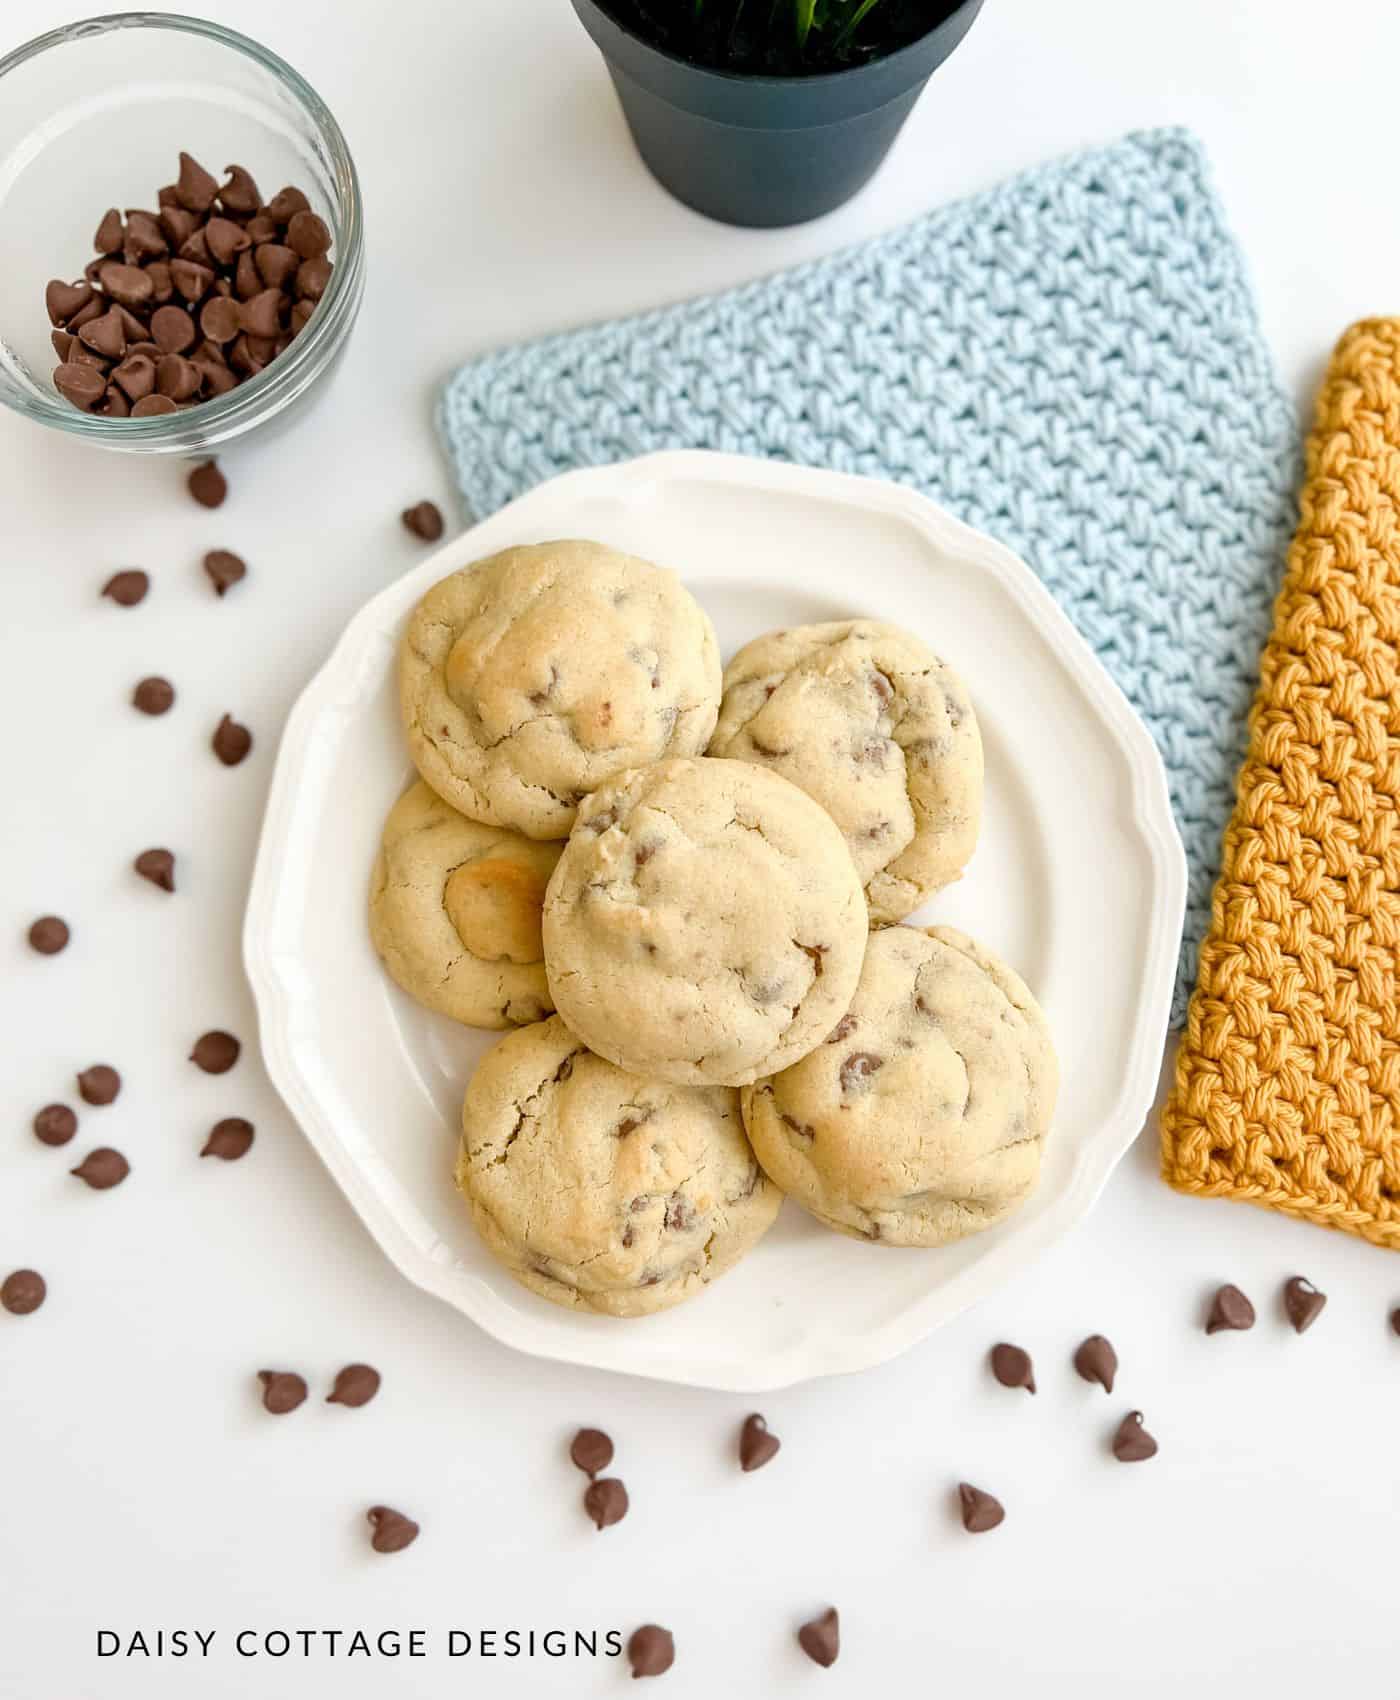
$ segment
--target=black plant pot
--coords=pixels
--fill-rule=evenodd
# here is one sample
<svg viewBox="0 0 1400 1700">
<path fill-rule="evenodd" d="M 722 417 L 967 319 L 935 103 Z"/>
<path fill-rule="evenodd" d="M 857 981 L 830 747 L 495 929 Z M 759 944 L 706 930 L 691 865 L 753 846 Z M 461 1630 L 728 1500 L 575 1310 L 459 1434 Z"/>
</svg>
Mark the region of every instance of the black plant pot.
<svg viewBox="0 0 1400 1700">
<path fill-rule="evenodd" d="M 705 215 L 735 225 L 771 227 L 803 223 L 833 210 L 853 196 L 878 168 L 932 73 L 958 46 L 979 12 L 983 0 L 964 0 L 943 22 L 903 49 L 853 68 L 805 77 L 746 76 L 693 65 L 651 45 L 615 21 L 595 0 L 572 0 L 575 10 L 604 57 L 640 153 L 653 174 L 673 195 Z"/>
</svg>

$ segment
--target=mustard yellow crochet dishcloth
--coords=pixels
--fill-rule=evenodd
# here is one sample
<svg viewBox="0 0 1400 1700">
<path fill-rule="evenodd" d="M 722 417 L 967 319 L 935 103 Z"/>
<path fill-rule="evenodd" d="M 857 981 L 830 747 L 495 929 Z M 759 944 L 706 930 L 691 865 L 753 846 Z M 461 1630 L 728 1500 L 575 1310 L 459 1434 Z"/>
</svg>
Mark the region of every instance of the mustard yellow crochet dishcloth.
<svg viewBox="0 0 1400 1700">
<path fill-rule="evenodd" d="M 1400 933 L 1400 319 L 1376 319 L 1354 325 L 1339 342 L 1318 400 L 1298 525 L 1262 666 L 1249 737 L 1172 1091 L 1162 1116 L 1163 1175 L 1180 1191 L 1253 1202 L 1400 1249 L 1400 1021 L 1396 961 Z"/>
</svg>

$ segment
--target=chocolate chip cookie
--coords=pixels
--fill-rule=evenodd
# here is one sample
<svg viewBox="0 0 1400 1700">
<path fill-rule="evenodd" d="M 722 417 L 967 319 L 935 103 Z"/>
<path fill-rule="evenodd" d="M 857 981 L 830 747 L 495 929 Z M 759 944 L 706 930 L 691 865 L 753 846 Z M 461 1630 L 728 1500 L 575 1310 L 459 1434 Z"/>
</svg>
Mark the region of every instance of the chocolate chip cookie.
<svg viewBox="0 0 1400 1700">
<path fill-rule="evenodd" d="M 592 1053 L 556 1017 L 520 1030 L 500 1041 L 478 1066 L 466 1093 L 457 1180 L 486 1246 L 522 1284 L 558 1305 L 620 1317 L 640 1316 L 670 1307 L 698 1293 L 741 1258 L 765 1233 L 778 1212 L 782 1196 L 763 1174 L 743 1132 L 737 1092 L 727 1088 L 679 1086 L 627 1074 Z"/>
<path fill-rule="evenodd" d="M 821 1046 L 794 1067 L 743 1090 L 744 1117 L 751 1140 L 768 1176 L 819 1219 L 845 1233 L 896 1246 L 938 1246 L 978 1232 L 1009 1216 L 1026 1200 L 1038 1180 L 1042 1145 L 1050 1128 L 1059 1070 L 1045 1018 L 1019 976 L 956 930 L 894 926 L 872 933 L 855 999 Z"/>
<path fill-rule="evenodd" d="M 631 1072 L 681 1083 L 739 1085 L 787 1067 L 820 1043 L 844 1012 L 855 990 L 868 933 L 860 881 L 839 831 L 813 799 L 777 774 L 747 763 L 704 758 L 672 761 L 619 777 L 588 798 L 545 895 L 544 942 L 550 988 L 558 1013 L 591 1049 Z"/>
<path fill-rule="evenodd" d="M 536 1022 L 553 1009 L 544 968 L 541 930 L 544 893 L 562 847 L 464 818 L 419 780 L 399 799 L 387 818 L 371 881 L 370 926 L 375 947 L 396 982 L 420 1003 L 469 1026 L 495 1029 Z"/>
<path fill-rule="evenodd" d="M 444 578 L 427 594 L 410 617 L 400 656 L 400 701 L 412 759 L 426 782 L 451 805 L 472 818 L 546 840 L 567 837 L 582 798 L 620 771 L 703 751 L 716 725 L 721 677 L 717 641 L 710 620 L 671 572 L 592 542 L 561 541 L 511 549 Z"/>
<path fill-rule="evenodd" d="M 885 622 L 859 620 L 811 625 L 766 635 L 743 647 L 726 668 L 721 712 L 709 754 L 762 764 L 790 779 L 823 806 L 841 829 L 865 889 L 873 923 L 900 920 L 936 891 L 958 877 L 975 848 L 981 813 L 983 758 L 978 724 L 965 688 L 952 670 L 915 636 Z"/>
</svg>

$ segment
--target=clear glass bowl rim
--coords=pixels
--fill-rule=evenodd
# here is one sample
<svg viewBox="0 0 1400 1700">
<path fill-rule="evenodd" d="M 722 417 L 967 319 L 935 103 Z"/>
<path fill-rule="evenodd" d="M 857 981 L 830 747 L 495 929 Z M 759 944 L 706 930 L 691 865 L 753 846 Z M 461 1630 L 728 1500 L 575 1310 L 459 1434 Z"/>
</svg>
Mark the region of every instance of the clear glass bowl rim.
<svg viewBox="0 0 1400 1700">
<path fill-rule="evenodd" d="M 239 53 L 273 75 L 288 88 L 309 117 L 327 151 L 343 201 L 334 266 L 328 288 L 306 328 L 266 370 L 232 390 L 184 412 L 121 420 L 81 412 L 60 398 L 0 391 L 0 400 L 27 417 L 104 446 L 151 452 L 197 449 L 202 438 L 216 444 L 240 435 L 299 396 L 332 359 L 355 317 L 363 285 L 363 215 L 358 177 L 348 145 L 335 116 L 313 87 L 279 55 L 249 37 L 208 20 L 177 13 L 143 11 L 106 14 L 60 26 L 34 38 L 0 58 L 0 100 L 4 95 L 4 78 L 41 54 L 81 39 L 122 29 L 157 29 L 199 37 Z"/>
</svg>

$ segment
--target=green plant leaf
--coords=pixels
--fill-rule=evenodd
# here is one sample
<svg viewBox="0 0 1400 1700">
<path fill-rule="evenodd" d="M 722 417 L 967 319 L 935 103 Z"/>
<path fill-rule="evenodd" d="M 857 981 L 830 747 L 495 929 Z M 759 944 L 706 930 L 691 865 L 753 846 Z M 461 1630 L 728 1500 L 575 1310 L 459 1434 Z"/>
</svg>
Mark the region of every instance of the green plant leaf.
<svg viewBox="0 0 1400 1700">
<path fill-rule="evenodd" d="M 862 21 L 877 4 L 879 0 L 860 0 L 853 14 L 837 34 L 833 46 L 838 51 L 847 44 Z"/>
<path fill-rule="evenodd" d="M 812 27 L 817 0 L 794 0 L 794 16 L 799 51 L 805 50 Z"/>
</svg>

